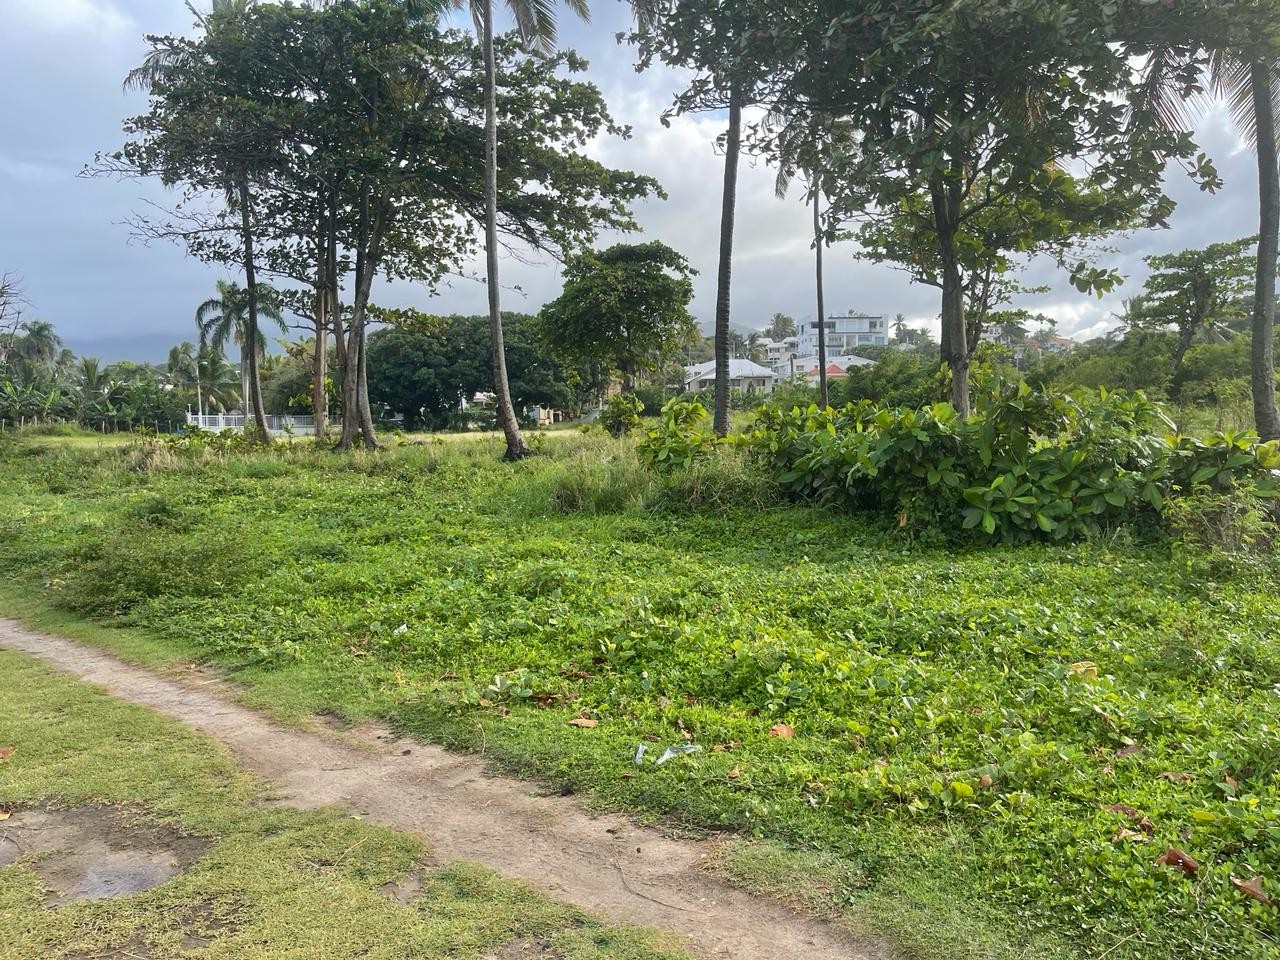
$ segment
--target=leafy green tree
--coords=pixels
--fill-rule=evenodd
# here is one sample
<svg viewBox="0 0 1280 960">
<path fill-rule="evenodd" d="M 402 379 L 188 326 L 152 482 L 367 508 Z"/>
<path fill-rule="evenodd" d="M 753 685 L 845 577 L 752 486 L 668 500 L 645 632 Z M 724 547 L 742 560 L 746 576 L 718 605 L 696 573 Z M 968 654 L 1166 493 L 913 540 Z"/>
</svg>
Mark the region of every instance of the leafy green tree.
<svg viewBox="0 0 1280 960">
<path fill-rule="evenodd" d="M 1172 376 L 1177 377 L 1185 354 L 1196 338 L 1231 337 L 1229 321 L 1242 315 L 1240 304 L 1253 283 L 1256 259 L 1249 254 L 1256 241 L 1251 238 L 1144 258 L 1151 269 L 1142 294 L 1130 300 L 1124 322 L 1132 329 L 1149 330 L 1173 329 L 1177 335 L 1171 358 Z"/>
<path fill-rule="evenodd" d="M 528 56 L 507 37 L 492 40 L 498 92 L 494 108 L 506 131 L 495 168 L 475 165 L 473 158 L 486 152 L 488 122 L 482 49 L 470 37 L 436 28 L 432 9 L 398 0 L 319 5 L 252 5 L 236 30 L 209 30 L 197 41 L 160 37 L 152 43 L 183 51 L 152 85 L 152 111 L 130 122 L 134 137 L 116 166 L 143 172 L 168 171 L 197 198 L 214 190 L 213 176 L 193 177 L 185 135 L 195 123 L 211 85 L 202 74 L 231 73 L 257 133 L 272 134 L 253 166 L 255 249 L 269 271 L 313 287 L 302 304 L 290 299 L 290 307 L 317 325 L 317 357 L 324 356 L 321 333 L 333 333 L 343 395 L 341 449 L 356 441 L 377 445 L 368 400 L 366 345 L 372 286 L 378 274 L 435 285 L 451 270 L 458 271 L 475 248 L 474 224 L 489 225 L 489 172 L 497 176 L 497 232 L 563 256 L 593 241 L 597 228 L 632 229 L 627 202 L 658 190 L 652 179 L 606 168 L 583 154 L 583 146 L 601 133 L 626 134 L 612 122 L 596 89 L 561 76 L 585 66 L 574 55 Z M 198 256 L 225 263 L 235 256 L 241 218 L 229 207 L 209 229 L 165 231 L 181 237 Z M 197 159 L 209 148 L 195 136 Z"/>
<path fill-rule="evenodd" d="M 407 427 L 439 429 L 449 426 L 464 404 L 478 394 L 495 390 L 488 316 L 453 316 L 411 326 L 395 326 L 375 332 L 369 339 L 370 399 L 403 416 Z M 533 404 L 567 408 L 580 399 L 583 391 L 595 385 L 590 376 L 565 367 L 545 348 L 536 319 L 526 315 L 507 313 L 504 318 L 513 402 L 520 411 Z"/>
<path fill-rule="evenodd" d="M 1018 230 L 1019 210 L 1060 210 L 1069 194 L 1067 168 L 1085 168 L 1085 195 L 1100 201 L 1092 224 L 1128 224 L 1139 218 L 1158 223 L 1172 207 L 1159 188 L 1167 161 L 1194 153 L 1190 136 L 1149 125 L 1123 123 L 1124 103 L 1137 82 L 1123 43 L 1130 12 L 1107 0 L 1025 2 L 997 0 L 961 3 L 912 0 L 891 4 L 815 0 L 798 15 L 785 17 L 770 3 L 738 5 L 756 13 L 749 35 L 772 68 L 760 82 L 789 127 L 836 123 L 861 133 L 853 149 L 822 152 L 821 186 L 831 202 L 830 221 L 857 220 L 874 211 L 919 213 L 930 240 L 920 255 L 932 262 L 941 287 L 943 351 L 952 370 L 952 403 L 963 416 L 968 414 L 969 335 L 966 325 L 966 265 L 1018 250 L 1037 235 Z M 1075 285 L 1092 289 L 1113 279 L 1110 273 L 1086 266 L 1071 270 Z M 758 127 L 752 138 L 754 148 L 780 154 L 777 123 Z M 990 212 L 1011 225 L 1016 245 L 1004 246 L 1005 231 L 970 229 Z M 1207 161 L 1197 168 L 1210 185 L 1215 179 Z"/>
<path fill-rule="evenodd" d="M 581 363 L 602 363 L 622 371 L 624 392 L 633 392 L 637 373 L 653 371 L 678 354 L 696 334 L 696 323 L 687 307 L 693 296 L 692 276 L 696 273 L 683 256 L 659 241 L 640 244 L 618 244 L 602 251 L 585 253 L 570 260 L 565 267 L 565 285 L 561 296 L 545 306 L 538 317 L 544 335 L 553 349 L 566 358 Z"/>
</svg>

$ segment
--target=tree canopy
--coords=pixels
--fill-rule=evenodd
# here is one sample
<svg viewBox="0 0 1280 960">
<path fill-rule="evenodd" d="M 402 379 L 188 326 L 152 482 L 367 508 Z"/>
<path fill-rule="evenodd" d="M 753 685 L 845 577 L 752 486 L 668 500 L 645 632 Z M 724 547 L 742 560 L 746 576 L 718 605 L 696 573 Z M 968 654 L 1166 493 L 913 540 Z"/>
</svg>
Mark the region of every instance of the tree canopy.
<svg viewBox="0 0 1280 960">
<path fill-rule="evenodd" d="M 697 333 L 696 322 L 687 307 L 693 295 L 692 276 L 696 273 L 683 256 L 659 241 L 638 244 L 619 244 L 602 251 L 584 253 L 566 262 L 564 289 L 560 297 L 545 306 L 538 317 L 544 336 L 556 352 L 574 361 L 602 363 L 622 371 L 625 390 L 632 390 L 637 373 L 659 369 L 664 362 L 679 354 Z"/>
</svg>

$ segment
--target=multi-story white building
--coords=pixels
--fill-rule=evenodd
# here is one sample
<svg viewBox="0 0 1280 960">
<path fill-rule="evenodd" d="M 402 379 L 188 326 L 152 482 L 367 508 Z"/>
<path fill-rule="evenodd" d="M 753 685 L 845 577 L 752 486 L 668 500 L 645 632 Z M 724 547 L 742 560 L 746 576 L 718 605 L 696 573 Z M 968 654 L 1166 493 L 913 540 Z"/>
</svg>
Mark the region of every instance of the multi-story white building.
<svg viewBox="0 0 1280 960">
<path fill-rule="evenodd" d="M 884 316 L 849 313 L 845 315 L 831 315 L 826 320 L 826 351 L 829 356 L 854 354 L 858 347 L 875 346 L 887 346 L 889 342 L 889 322 Z M 815 356 L 818 352 L 818 331 L 815 323 L 804 324 L 798 338 L 797 351 L 800 356 Z"/>
<path fill-rule="evenodd" d="M 792 336 L 779 341 L 768 341 L 765 345 L 768 366 L 773 370 L 775 377 L 781 379 L 789 376 L 796 372 L 802 372 L 802 368 L 793 362 L 800 355 L 799 348 L 799 338 Z"/>
</svg>

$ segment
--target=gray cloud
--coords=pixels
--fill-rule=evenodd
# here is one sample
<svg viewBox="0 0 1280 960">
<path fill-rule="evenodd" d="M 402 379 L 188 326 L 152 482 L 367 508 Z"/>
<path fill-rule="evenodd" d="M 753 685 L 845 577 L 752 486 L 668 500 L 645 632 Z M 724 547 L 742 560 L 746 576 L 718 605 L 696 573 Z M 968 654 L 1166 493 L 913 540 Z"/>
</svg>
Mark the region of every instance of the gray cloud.
<svg viewBox="0 0 1280 960">
<path fill-rule="evenodd" d="M 142 107 L 142 97 L 122 93 L 120 79 L 145 53 L 144 34 L 187 30 L 191 19 L 179 0 L 43 0 L 29 4 L 5 4 L 6 30 L 0 38 L 0 84 L 13 93 L 0 103 L 0 269 L 22 273 L 39 316 L 54 323 L 74 349 L 106 357 L 161 357 L 170 343 L 193 337 L 192 313 L 222 272 L 192 261 L 175 247 L 131 244 L 122 221 L 149 200 L 164 198 L 158 187 L 76 178 L 95 151 L 119 144 L 121 119 Z M 657 120 L 682 78 L 668 69 L 635 74 L 630 50 L 616 46 L 613 35 L 627 26 L 624 4 L 598 7 L 593 25 L 562 21 L 562 40 L 593 62 L 587 76 L 601 87 L 617 119 L 633 127 L 633 138 L 593 144 L 598 159 L 657 177 L 670 199 L 645 201 L 636 211 L 646 236 L 663 240 L 686 254 L 700 271 L 693 310 L 702 322 L 710 322 L 714 307 L 722 164 L 713 144 L 725 121 L 716 115 L 677 118 L 668 130 Z M 1228 183 L 1220 195 L 1208 198 L 1178 174 L 1170 178 L 1170 190 L 1180 203 L 1170 228 L 1119 239 L 1113 261 L 1130 279 L 1121 292 L 1101 301 L 1077 294 L 1051 264 L 1032 264 L 1026 280 L 1053 285 L 1053 291 L 1023 304 L 1058 317 L 1062 331 L 1086 335 L 1101 331 L 1122 298 L 1140 289 L 1145 255 L 1243 236 L 1256 230 L 1256 173 L 1252 160 L 1219 111 L 1205 121 L 1200 138 Z M 771 169 L 748 162 L 740 173 L 735 262 L 734 324 L 760 326 L 777 310 L 803 317 L 814 313 L 809 214 L 798 198 L 776 199 Z M 931 322 L 937 311 L 937 291 L 914 285 L 896 270 L 855 260 L 853 246 L 843 243 L 827 255 L 827 302 L 830 308 L 905 314 L 916 322 Z M 560 273 L 553 262 L 504 258 L 505 306 L 532 312 L 560 291 Z M 410 304 L 437 312 L 484 312 L 485 288 L 472 279 L 456 278 L 434 296 L 403 284 L 382 285 L 374 296 L 386 304 Z M 479 275 L 478 261 L 463 272 Z"/>
</svg>

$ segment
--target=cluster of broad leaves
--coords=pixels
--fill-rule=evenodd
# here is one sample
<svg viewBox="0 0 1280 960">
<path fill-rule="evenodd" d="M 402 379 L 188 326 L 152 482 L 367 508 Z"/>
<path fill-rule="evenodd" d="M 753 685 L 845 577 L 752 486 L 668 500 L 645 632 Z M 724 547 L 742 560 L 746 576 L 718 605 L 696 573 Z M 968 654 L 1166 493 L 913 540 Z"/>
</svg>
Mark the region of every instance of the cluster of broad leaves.
<svg viewBox="0 0 1280 960">
<path fill-rule="evenodd" d="M 1280 494 L 1280 447 L 1275 443 L 1260 444 L 1255 434 L 1217 433 L 1205 440 L 1176 434 L 1158 406 L 1140 393 L 1037 391 L 1018 381 L 979 392 L 972 417 L 962 420 L 945 402 L 921 408 L 890 408 L 866 400 L 837 409 L 763 408 L 752 431 L 740 439 L 764 460 L 783 490 L 798 496 L 891 513 L 900 526 L 950 533 L 975 529 L 993 539 L 1014 540 L 1036 537 L 1063 540 L 1097 533 L 1120 523 L 1160 519 L 1170 498 L 1198 496 L 1272 500 Z"/>
<path fill-rule="evenodd" d="M 491 448 L 444 442 L 338 461 L 304 451 L 179 453 L 174 462 L 141 469 L 135 452 L 66 454 L 14 446 L 0 463 L 0 573 L 64 606 L 143 629 L 223 663 L 248 684 L 264 684 L 276 706 L 379 716 L 433 740 L 485 748 L 486 756 L 615 805 L 818 848 L 848 863 L 849 903 L 881 889 L 902 890 L 901 875 L 949 889 L 955 910 L 991 901 L 1015 938 L 1036 927 L 1063 933 L 1088 956 L 1273 957 L 1280 917 L 1263 899 L 1280 893 L 1280 600 L 1272 561 L 1225 568 L 1165 543 L 1034 543 L 961 550 L 910 546 L 859 515 L 794 506 L 716 514 L 637 510 L 566 515 L 528 498 L 583 462 L 636 457 L 630 441 L 572 434 L 547 440 L 545 455 L 513 467 L 496 463 Z M 660 766 L 634 764 L 637 745 L 699 744 L 704 749 Z"/>
</svg>

